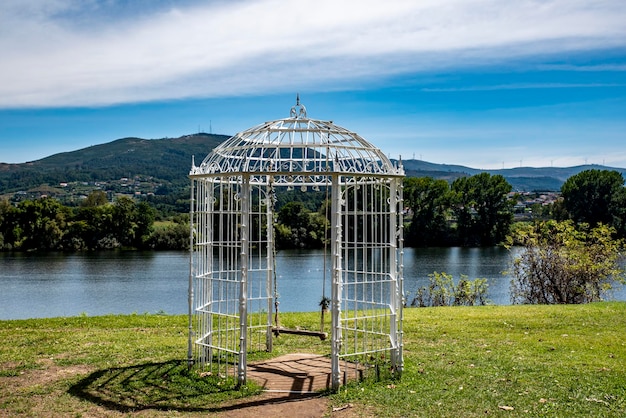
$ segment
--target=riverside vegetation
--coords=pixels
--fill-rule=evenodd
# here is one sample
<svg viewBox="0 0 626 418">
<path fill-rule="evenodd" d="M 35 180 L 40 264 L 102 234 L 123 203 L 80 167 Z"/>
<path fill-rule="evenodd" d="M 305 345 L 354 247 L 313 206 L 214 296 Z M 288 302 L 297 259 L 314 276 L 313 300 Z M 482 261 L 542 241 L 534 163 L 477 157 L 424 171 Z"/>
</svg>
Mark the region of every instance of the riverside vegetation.
<svg viewBox="0 0 626 418">
<path fill-rule="evenodd" d="M 623 337 L 626 327 L 626 302 L 604 302 L 579 305 L 533 305 L 419 308 L 405 310 L 404 333 L 405 369 L 401 379 L 379 382 L 367 381 L 351 383 L 334 394 L 327 394 L 327 416 L 333 416 L 332 408 L 351 406 L 343 416 L 384 417 L 426 416 L 433 417 L 464 416 L 587 416 L 622 417 L 626 415 L 626 348 Z M 143 416 L 196 416 L 229 411 L 238 398 L 247 398 L 243 405 L 255 404 L 260 388 L 253 383 L 237 390 L 231 380 L 188 372 L 186 364 L 187 316 L 129 315 L 0 321 L 0 416 L 125 416 L 131 412 L 141 412 Z M 283 336 L 275 341 L 273 356 L 299 351 L 328 354 L 330 342 L 295 336 Z M 280 316 L 286 327 L 296 324 L 313 329 L 319 328 L 319 313 L 285 313 Z M 269 353 L 254 353 L 248 360 L 268 358 Z"/>
<path fill-rule="evenodd" d="M 0 199 L 0 251 L 64 251 L 103 250 L 120 248 L 155 249 L 186 249 L 189 243 L 188 194 L 174 199 L 169 205 L 164 204 L 166 196 L 153 196 L 138 200 L 122 194 L 110 202 L 110 196 L 101 189 L 92 192 L 77 204 L 69 207 L 52 197 L 16 202 Z M 493 246 L 504 242 L 511 231 L 516 195 L 511 193 L 512 187 L 503 176 L 481 173 L 473 176 L 457 178 L 452 183 L 427 177 L 419 178 L 409 177 L 404 180 L 405 246 Z M 572 220 L 575 224 L 584 223 L 592 227 L 602 224 L 611 227 L 616 238 L 626 238 L 626 192 L 622 175 L 615 171 L 588 170 L 570 177 L 562 187 L 562 199 L 549 205 L 533 207 L 533 221 L 554 220 Z M 323 248 L 329 237 L 328 201 L 326 191 L 306 192 L 279 190 L 276 204 L 276 248 Z"/>
</svg>

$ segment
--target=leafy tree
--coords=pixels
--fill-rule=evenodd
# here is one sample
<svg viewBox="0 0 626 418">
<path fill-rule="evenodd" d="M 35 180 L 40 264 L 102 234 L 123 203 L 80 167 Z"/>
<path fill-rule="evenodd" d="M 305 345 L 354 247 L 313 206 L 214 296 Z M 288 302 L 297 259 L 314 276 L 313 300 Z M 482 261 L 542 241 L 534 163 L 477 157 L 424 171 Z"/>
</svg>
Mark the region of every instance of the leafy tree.
<svg viewBox="0 0 626 418">
<path fill-rule="evenodd" d="M 605 170 L 585 170 L 567 179 L 561 189 L 564 206 L 573 221 L 577 223 L 587 223 L 593 226 L 601 224 L 614 226 L 623 237 L 626 231 L 623 226 L 626 221 L 624 217 L 624 206 L 626 199 L 624 192 L 624 179 L 620 172 Z"/>
<path fill-rule="evenodd" d="M 156 214 L 153 208 L 147 202 L 140 202 L 136 207 L 135 213 L 134 244 L 135 247 L 140 248 L 144 247 L 152 232 Z"/>
<path fill-rule="evenodd" d="M 92 247 L 88 246 L 88 242 L 93 238 L 91 231 L 94 231 L 87 222 L 82 220 L 76 220 L 68 223 L 66 232 L 64 236 L 63 248 L 68 251 L 79 251 L 91 249 Z"/>
<path fill-rule="evenodd" d="M 549 216 L 553 219 L 559 221 L 563 221 L 569 219 L 569 215 L 565 209 L 562 197 L 552 203 L 549 207 Z"/>
<path fill-rule="evenodd" d="M 453 206 L 457 221 L 457 231 L 462 245 L 494 245 L 503 241 L 506 237 L 513 220 L 513 214 L 512 209 L 515 202 L 507 197 L 513 188 L 503 176 L 486 173 L 481 173 L 473 176 L 456 179 L 451 185 Z"/>
<path fill-rule="evenodd" d="M 20 247 L 21 250 L 55 250 L 60 249 L 60 244 L 62 240 L 66 225 L 66 220 L 69 215 L 69 209 L 61 205 L 56 199 L 50 198 L 44 198 L 36 200 L 21 202 L 18 206 L 20 214 L 20 223 L 23 233 L 24 239 Z"/>
<path fill-rule="evenodd" d="M 623 238 L 626 237 L 626 188 L 622 187 L 614 194 L 612 199 L 611 210 L 613 217 L 613 221 L 612 226 L 616 229 L 618 236 Z"/>
<path fill-rule="evenodd" d="M 404 180 L 404 200 L 406 205 L 410 208 L 413 215 L 408 231 L 406 239 L 408 246 L 433 245 L 440 245 L 444 243 L 445 237 L 447 230 L 447 212 L 449 211 L 450 195 L 450 189 L 448 183 L 444 180 L 436 180 L 430 177 L 423 177 L 419 178 L 411 177 Z"/>
<path fill-rule="evenodd" d="M 105 205 L 109 202 L 108 201 L 107 196 L 105 192 L 101 190 L 95 190 L 90 193 L 85 200 L 81 201 L 81 207 L 95 207 Z"/>
<path fill-rule="evenodd" d="M 112 210 L 112 228 L 111 232 L 112 236 L 124 246 L 139 248 L 144 247 L 152 231 L 152 227 L 155 217 L 154 209 L 147 202 L 141 202 L 137 204 L 130 198 L 125 196 L 121 196 L 114 202 Z"/>
<path fill-rule="evenodd" d="M 118 197 L 113 206 L 113 211 L 112 215 L 113 225 L 112 235 L 124 246 L 132 246 L 135 242 L 135 213 L 136 209 L 135 204 L 131 198 L 124 196 Z"/>
<path fill-rule="evenodd" d="M 623 247 L 623 242 L 612 238 L 615 229 L 601 224 L 593 228 L 583 223 L 577 231 L 572 221 L 547 221 L 524 225 L 517 228 L 514 236 L 508 238 L 508 246 L 515 244 L 522 246 L 521 254 L 516 257 L 512 265 L 511 297 L 513 303 L 536 304 L 578 304 L 601 300 L 604 293 L 610 289 L 614 280 L 624 280 L 624 272 L 619 263 L 620 251 Z"/>
<path fill-rule="evenodd" d="M 13 248 L 14 240 L 14 223 L 15 213 L 14 215 L 15 210 L 13 206 L 6 200 L 0 198 L 0 250 L 8 249 L 9 250 Z"/>
<path fill-rule="evenodd" d="M 292 234 L 292 229 L 289 227 L 280 223 L 276 223 L 274 226 L 275 236 L 275 244 L 277 249 L 292 248 L 294 247 L 293 239 Z"/>
<path fill-rule="evenodd" d="M 3 204 L 4 201 L 0 201 L 0 250 L 4 249 L 5 246 L 3 229 L 4 219 L 4 212 L 2 208 Z"/>
<path fill-rule="evenodd" d="M 146 243 L 149 248 L 159 250 L 185 250 L 189 248 L 189 223 L 173 223 L 163 228 L 159 228 L 153 231 Z"/>
<path fill-rule="evenodd" d="M 276 235 L 276 243 L 278 248 L 320 248 L 323 246 L 325 237 L 325 229 L 328 225 L 326 217 L 318 212 L 312 212 L 305 207 L 304 203 L 298 201 L 288 203 L 279 210 L 278 215 L 278 224 L 275 229 Z"/>
<path fill-rule="evenodd" d="M 119 247 L 119 243 L 113 234 L 113 206 L 109 204 L 98 206 L 88 206 L 80 207 L 75 215 L 74 220 L 68 227 L 67 246 L 76 250 L 87 249 L 111 249 Z"/>
</svg>

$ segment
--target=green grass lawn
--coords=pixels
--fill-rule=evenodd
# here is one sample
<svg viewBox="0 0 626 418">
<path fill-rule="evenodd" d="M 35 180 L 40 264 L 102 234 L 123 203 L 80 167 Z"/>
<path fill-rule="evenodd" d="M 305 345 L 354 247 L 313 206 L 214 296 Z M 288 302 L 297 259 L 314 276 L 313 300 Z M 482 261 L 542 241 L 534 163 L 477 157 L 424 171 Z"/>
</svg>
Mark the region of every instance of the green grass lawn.
<svg viewBox="0 0 626 418">
<path fill-rule="evenodd" d="M 401 379 L 393 381 L 353 383 L 328 397 L 333 405 L 353 404 L 356 411 L 364 411 L 373 416 L 445 416 L 573 416 L 626 417 L 626 302 L 613 302 L 585 305 L 553 306 L 497 306 L 405 309 L 404 334 L 405 369 Z M 129 315 L 0 321 L 0 415 L 89 416 L 95 403 L 123 413 L 140 410 L 166 415 L 174 412 L 205 415 L 230 399 L 258 394 L 258 387 L 251 384 L 241 390 L 236 390 L 232 382 L 187 372 L 185 360 L 187 347 L 187 318 L 183 316 L 153 315 Z M 329 353 L 329 341 L 281 335 L 276 343 L 274 356 L 291 351 Z M 319 327 L 319 313 L 281 313 L 281 321 L 286 327 L 296 323 L 314 329 Z M 55 370 L 57 378 L 45 378 Z"/>
<path fill-rule="evenodd" d="M 379 411 L 379 416 L 483 416 L 491 413 L 512 416 L 626 416 L 626 303 L 601 303 L 588 305 L 550 306 L 508 306 L 420 308 L 406 310 L 404 326 L 405 338 L 405 372 L 401 380 L 390 385 L 357 385 L 335 395 L 338 400 L 371 404 Z"/>
</svg>

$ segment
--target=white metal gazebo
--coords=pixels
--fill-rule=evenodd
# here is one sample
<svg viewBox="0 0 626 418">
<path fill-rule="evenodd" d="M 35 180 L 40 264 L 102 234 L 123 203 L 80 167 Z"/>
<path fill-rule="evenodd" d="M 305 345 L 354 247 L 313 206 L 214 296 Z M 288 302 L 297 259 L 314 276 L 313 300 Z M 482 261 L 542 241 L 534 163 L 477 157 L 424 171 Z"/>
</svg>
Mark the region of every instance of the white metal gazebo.
<svg viewBox="0 0 626 418">
<path fill-rule="evenodd" d="M 342 361 L 358 364 L 361 370 L 383 365 L 399 375 L 403 368 L 402 337 L 403 280 L 402 263 L 403 252 L 402 183 L 404 175 L 401 165 L 396 166 L 378 149 L 357 134 L 327 121 L 310 119 L 299 99 L 287 118 L 267 122 L 237 134 L 214 149 L 199 166 L 191 165 L 191 263 L 189 283 L 189 363 L 237 378 L 240 384 L 246 383 L 247 353 L 257 350 L 271 351 L 277 324 L 273 324 L 275 275 L 274 209 L 275 195 L 282 187 L 301 191 L 324 190 L 330 199 L 330 220 L 331 342 L 332 389 L 337 389 L 344 380 Z"/>
</svg>

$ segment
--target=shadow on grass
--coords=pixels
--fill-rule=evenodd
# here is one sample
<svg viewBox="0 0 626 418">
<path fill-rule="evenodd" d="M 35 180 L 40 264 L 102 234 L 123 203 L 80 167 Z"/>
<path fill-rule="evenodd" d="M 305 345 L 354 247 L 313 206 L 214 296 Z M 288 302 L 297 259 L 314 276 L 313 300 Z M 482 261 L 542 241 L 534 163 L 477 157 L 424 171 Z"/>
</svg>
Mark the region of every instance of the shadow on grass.
<svg viewBox="0 0 626 418">
<path fill-rule="evenodd" d="M 234 379 L 227 380 L 212 376 L 202 377 L 193 372 L 189 372 L 185 361 L 174 360 L 166 362 L 144 364 L 100 370 L 92 373 L 70 387 L 69 394 L 108 409 L 126 413 L 135 411 L 150 410 L 193 412 L 218 412 L 300 400 L 306 396 L 301 395 L 297 396 L 249 398 L 260 393 L 258 386 L 247 386 L 237 390 Z"/>
</svg>

